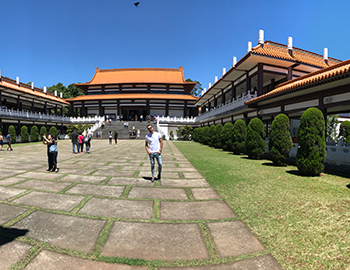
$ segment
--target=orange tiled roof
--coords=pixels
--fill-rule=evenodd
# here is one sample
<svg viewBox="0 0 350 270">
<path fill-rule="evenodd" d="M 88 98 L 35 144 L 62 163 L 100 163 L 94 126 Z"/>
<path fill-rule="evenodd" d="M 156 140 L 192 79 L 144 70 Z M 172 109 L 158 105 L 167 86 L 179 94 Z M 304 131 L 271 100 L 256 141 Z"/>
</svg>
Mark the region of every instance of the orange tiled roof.
<svg viewBox="0 0 350 270">
<path fill-rule="evenodd" d="M 121 94 L 108 94 L 92 95 L 88 95 L 78 96 L 74 98 L 68 99 L 65 100 L 68 101 L 78 101 L 99 100 L 108 100 L 115 99 L 113 100 L 138 99 L 150 99 L 171 100 L 180 100 L 195 101 L 199 99 L 200 98 L 190 95 L 186 95 L 168 94 L 164 94 L 142 93 L 133 93 L 131 94 L 127 93 Z"/>
<path fill-rule="evenodd" d="M 300 87 L 304 87 L 312 84 L 318 82 L 339 76 L 339 75 L 343 75 L 347 74 L 350 75 L 350 59 L 345 61 L 327 68 L 314 72 L 292 80 L 286 82 L 281 84 L 276 88 L 270 92 L 253 99 L 244 103 L 248 105 L 254 103 L 273 97 L 295 91 L 298 91 Z"/>
<path fill-rule="evenodd" d="M 100 70 L 98 67 L 93 77 L 90 82 L 76 84 L 77 86 L 82 85 L 90 85 L 113 84 L 124 84 L 147 83 L 177 84 L 188 84 L 190 85 L 195 83 L 186 82 L 184 78 L 184 74 L 182 66 L 178 69 L 162 68 L 135 68 L 113 69 L 108 69 Z"/>
<path fill-rule="evenodd" d="M 292 55 L 290 54 L 286 45 L 281 44 L 269 41 L 265 41 L 262 47 L 260 44 L 253 48 L 251 53 L 253 54 L 272 57 L 290 61 L 297 62 L 323 68 L 337 64 L 342 61 L 332 58 L 328 58 L 328 66 L 325 62 L 322 55 L 314 53 L 294 47 L 292 51 Z"/>
<path fill-rule="evenodd" d="M 31 89 L 31 86 L 21 83 L 17 85 L 16 81 L 6 77 L 1 77 L 0 84 L 0 86 L 22 92 L 23 93 L 27 94 L 46 99 L 57 102 L 62 103 L 66 105 L 69 105 L 69 103 L 57 96 L 58 97 L 54 96 L 51 92 L 44 93 L 41 89 L 37 88 Z"/>
</svg>

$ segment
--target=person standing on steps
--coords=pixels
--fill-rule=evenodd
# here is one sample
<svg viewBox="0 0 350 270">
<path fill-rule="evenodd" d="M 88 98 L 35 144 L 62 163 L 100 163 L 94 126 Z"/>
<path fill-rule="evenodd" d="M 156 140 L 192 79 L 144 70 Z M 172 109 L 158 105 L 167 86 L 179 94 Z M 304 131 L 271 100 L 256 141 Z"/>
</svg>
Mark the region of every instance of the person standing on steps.
<svg viewBox="0 0 350 270">
<path fill-rule="evenodd" d="M 152 175 L 151 182 L 155 181 L 154 175 L 155 167 L 155 163 L 154 159 L 156 159 L 158 164 L 158 175 L 157 180 L 161 180 L 162 161 L 161 154 L 163 146 L 163 143 L 162 138 L 160 133 L 154 131 L 153 127 L 150 123 L 148 126 L 147 124 L 147 130 L 148 128 L 149 132 L 145 137 L 145 148 L 147 152 L 149 155 L 151 166 L 151 171 Z"/>
</svg>

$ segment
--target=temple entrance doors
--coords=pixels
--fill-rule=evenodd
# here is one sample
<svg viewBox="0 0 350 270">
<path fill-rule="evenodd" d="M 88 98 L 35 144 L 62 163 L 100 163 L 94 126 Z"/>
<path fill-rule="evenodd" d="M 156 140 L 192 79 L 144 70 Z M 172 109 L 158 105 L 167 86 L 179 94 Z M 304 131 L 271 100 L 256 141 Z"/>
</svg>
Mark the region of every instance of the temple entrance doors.
<svg viewBox="0 0 350 270">
<path fill-rule="evenodd" d="M 126 121 L 135 121 L 137 116 L 137 120 L 139 121 L 140 120 L 140 116 L 143 115 L 143 119 L 144 121 L 147 113 L 147 112 L 146 108 L 123 108 L 121 109 L 121 113 L 123 116 L 123 120 Z"/>
</svg>

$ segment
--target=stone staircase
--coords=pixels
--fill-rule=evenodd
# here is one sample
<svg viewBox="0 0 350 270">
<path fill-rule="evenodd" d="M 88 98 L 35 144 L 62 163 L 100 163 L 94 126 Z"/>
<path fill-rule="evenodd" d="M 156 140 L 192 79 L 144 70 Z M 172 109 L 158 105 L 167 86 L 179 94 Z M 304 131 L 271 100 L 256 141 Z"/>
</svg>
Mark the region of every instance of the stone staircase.
<svg viewBox="0 0 350 270">
<path fill-rule="evenodd" d="M 116 131 L 118 132 L 118 139 L 129 139 L 129 131 L 134 129 L 132 128 L 135 127 L 136 132 L 139 128 L 140 132 L 140 138 L 135 138 L 138 140 L 144 140 L 145 136 L 148 132 L 147 127 L 148 122 L 146 121 L 138 122 L 140 121 L 129 121 L 128 124 L 128 129 L 124 128 L 124 122 L 116 121 L 112 121 L 109 125 L 105 125 L 104 128 L 98 130 L 102 130 L 102 139 L 108 139 L 110 130 L 114 135 L 115 130 Z M 95 132 L 93 138 L 96 139 Z"/>
</svg>

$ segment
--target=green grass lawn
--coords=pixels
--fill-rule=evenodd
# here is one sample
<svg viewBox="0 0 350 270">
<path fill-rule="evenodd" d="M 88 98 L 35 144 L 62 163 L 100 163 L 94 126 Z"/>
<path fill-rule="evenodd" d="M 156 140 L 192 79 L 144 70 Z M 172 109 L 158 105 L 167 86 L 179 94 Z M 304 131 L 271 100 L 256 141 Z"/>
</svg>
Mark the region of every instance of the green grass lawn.
<svg viewBox="0 0 350 270">
<path fill-rule="evenodd" d="M 174 142 L 177 147 L 226 201 L 240 218 L 252 231 L 285 269 L 350 269 L 350 190 L 347 186 L 350 182 L 350 178 L 337 176 L 326 173 L 319 177 L 305 177 L 299 176 L 296 166 L 278 167 L 272 166 L 272 162 L 268 160 L 250 160 L 244 155 L 239 156 L 193 142 Z"/>
</svg>

